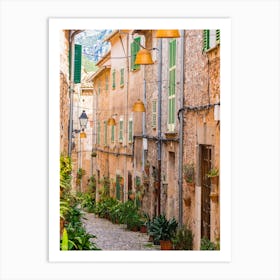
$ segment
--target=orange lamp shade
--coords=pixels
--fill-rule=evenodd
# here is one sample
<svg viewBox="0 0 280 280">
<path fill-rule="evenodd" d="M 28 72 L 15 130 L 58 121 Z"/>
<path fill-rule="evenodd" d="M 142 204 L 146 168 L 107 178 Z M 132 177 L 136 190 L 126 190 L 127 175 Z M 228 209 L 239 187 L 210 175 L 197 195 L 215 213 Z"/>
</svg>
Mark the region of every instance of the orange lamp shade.
<svg viewBox="0 0 280 280">
<path fill-rule="evenodd" d="M 133 112 L 146 112 L 144 104 L 139 98 L 134 104 L 133 107 Z"/>
<path fill-rule="evenodd" d="M 108 119 L 107 124 L 109 126 L 115 126 L 116 124 L 116 123 L 115 119 L 111 117 L 111 118 Z"/>
<path fill-rule="evenodd" d="M 179 30 L 157 30 L 156 35 L 155 37 L 158 38 L 179 38 L 180 36 Z"/>
<path fill-rule="evenodd" d="M 152 59 L 150 51 L 149 51 L 146 49 L 143 49 L 139 50 L 139 51 L 136 56 L 135 63 L 135 64 L 142 65 L 147 65 L 152 64 L 154 63 Z"/>
<path fill-rule="evenodd" d="M 86 138 L 86 133 L 85 132 L 81 132 L 80 134 L 80 138 Z"/>
</svg>

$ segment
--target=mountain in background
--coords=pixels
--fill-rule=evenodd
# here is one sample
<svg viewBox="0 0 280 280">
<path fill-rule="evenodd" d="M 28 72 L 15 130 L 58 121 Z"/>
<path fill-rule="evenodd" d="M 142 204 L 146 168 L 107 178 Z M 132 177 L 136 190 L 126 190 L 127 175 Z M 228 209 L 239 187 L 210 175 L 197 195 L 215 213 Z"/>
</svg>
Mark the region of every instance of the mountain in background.
<svg viewBox="0 0 280 280">
<path fill-rule="evenodd" d="M 110 46 L 111 45 L 107 42 L 103 42 L 104 38 L 113 31 L 111 30 L 108 29 L 104 30 L 86 30 L 77 35 L 75 39 L 75 43 L 78 44 L 82 45 L 82 64 L 86 71 L 87 72 L 95 71 L 99 68 L 96 66 L 96 62 L 109 50 Z"/>
</svg>

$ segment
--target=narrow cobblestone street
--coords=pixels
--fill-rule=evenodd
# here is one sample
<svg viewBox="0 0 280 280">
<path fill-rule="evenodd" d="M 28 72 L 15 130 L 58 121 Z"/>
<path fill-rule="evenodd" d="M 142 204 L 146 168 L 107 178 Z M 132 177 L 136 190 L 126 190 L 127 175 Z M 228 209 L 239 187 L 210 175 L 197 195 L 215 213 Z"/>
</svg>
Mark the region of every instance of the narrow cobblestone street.
<svg viewBox="0 0 280 280">
<path fill-rule="evenodd" d="M 87 232 L 95 235 L 97 238 L 93 239 L 97 246 L 99 248 L 103 250 L 160 250 L 160 246 L 155 245 L 154 246 L 152 242 L 148 242 L 148 235 L 144 233 L 137 232 L 133 232 L 126 229 L 126 225 L 114 224 L 107 220 L 96 217 L 95 214 L 90 213 L 86 213 L 84 222 Z"/>
</svg>

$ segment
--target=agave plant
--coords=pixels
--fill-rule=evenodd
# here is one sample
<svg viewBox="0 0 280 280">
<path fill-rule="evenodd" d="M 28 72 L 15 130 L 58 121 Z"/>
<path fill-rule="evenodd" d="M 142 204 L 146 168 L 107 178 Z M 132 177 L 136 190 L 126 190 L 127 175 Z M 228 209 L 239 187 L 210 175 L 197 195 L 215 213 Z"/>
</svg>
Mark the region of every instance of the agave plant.
<svg viewBox="0 0 280 280">
<path fill-rule="evenodd" d="M 166 240 L 171 240 L 174 235 L 175 235 L 178 224 L 174 217 L 173 219 L 167 220 L 165 216 L 166 215 L 161 215 L 159 216 L 154 218 L 150 225 L 149 230 L 149 235 L 153 236 L 155 241 Z"/>
</svg>

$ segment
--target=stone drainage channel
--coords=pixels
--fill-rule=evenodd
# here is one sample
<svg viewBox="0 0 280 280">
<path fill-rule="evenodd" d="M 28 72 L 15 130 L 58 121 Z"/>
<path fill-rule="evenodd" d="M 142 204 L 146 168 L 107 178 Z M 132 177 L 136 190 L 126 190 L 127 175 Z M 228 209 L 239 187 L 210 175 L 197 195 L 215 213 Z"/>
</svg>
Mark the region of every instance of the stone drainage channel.
<svg viewBox="0 0 280 280">
<path fill-rule="evenodd" d="M 114 224 L 107 220 L 96 217 L 96 215 L 91 213 L 85 213 L 85 218 L 84 222 L 83 222 L 88 233 L 90 233 L 96 236 L 93 240 L 94 243 L 96 243 L 97 247 L 103 250 L 160 250 L 160 246 L 154 245 L 153 242 L 148 242 L 148 236 L 146 233 L 134 232 L 126 229 L 126 225 Z"/>
</svg>

